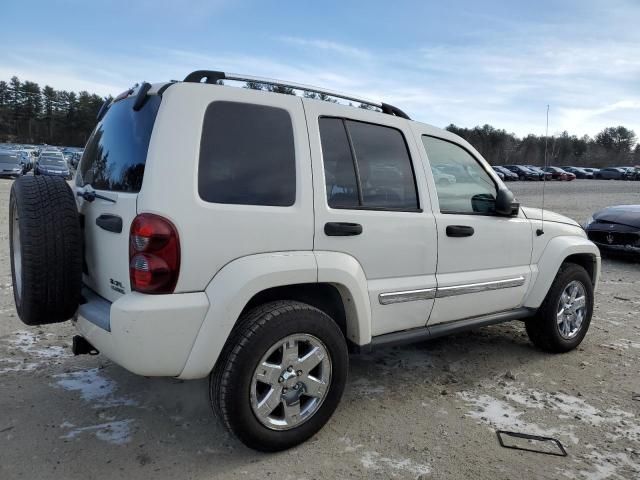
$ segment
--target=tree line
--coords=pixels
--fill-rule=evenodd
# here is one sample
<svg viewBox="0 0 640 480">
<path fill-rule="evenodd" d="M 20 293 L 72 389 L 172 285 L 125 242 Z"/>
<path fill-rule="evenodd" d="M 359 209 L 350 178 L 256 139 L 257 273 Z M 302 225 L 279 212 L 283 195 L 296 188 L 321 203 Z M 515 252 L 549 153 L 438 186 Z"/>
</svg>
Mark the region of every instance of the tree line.
<svg viewBox="0 0 640 480">
<path fill-rule="evenodd" d="M 106 99 L 98 95 L 83 91 L 78 93 L 64 90 L 56 90 L 48 85 L 41 88 L 37 83 L 30 81 L 23 81 L 14 76 L 8 82 L 0 80 L 0 142 L 4 142 L 60 145 L 69 146 L 84 146 L 95 125 L 97 113 Z"/>
<path fill-rule="evenodd" d="M 21 80 L 14 76 L 8 82 L 0 80 L 0 142 L 61 145 L 68 146 L 84 146 L 96 123 L 96 116 L 103 103 L 110 98 L 83 91 L 76 93 L 71 91 L 57 90 L 47 85 L 42 88 L 35 82 Z M 586 135 L 578 137 L 567 132 L 547 137 L 530 134 L 523 138 L 488 125 L 466 128 L 450 124 L 446 129 L 464 138 L 492 164 L 521 164 L 544 165 L 545 151 L 549 165 L 599 166 L 616 165 L 640 165 L 640 144 L 636 144 L 637 137 L 633 131 L 622 126 L 605 128 L 593 138 Z M 245 88 L 295 95 L 296 91 L 290 87 L 247 82 Z M 303 92 L 303 97 L 335 102 L 335 98 L 321 93 Z M 369 104 L 359 104 L 358 108 L 373 109 Z"/>
<path fill-rule="evenodd" d="M 548 165 L 563 166 L 582 166 L 587 167 L 640 165 L 640 144 L 636 144 L 637 139 L 634 131 L 622 126 L 605 128 L 592 138 L 587 135 L 578 137 L 565 131 L 560 134 L 546 137 L 530 134 L 523 138 L 519 138 L 515 134 L 487 125 L 470 128 L 464 128 L 451 124 L 446 129 L 462 137 L 475 147 L 490 163 L 496 165 L 515 164 L 543 166 L 545 161 L 545 150 Z"/>
</svg>

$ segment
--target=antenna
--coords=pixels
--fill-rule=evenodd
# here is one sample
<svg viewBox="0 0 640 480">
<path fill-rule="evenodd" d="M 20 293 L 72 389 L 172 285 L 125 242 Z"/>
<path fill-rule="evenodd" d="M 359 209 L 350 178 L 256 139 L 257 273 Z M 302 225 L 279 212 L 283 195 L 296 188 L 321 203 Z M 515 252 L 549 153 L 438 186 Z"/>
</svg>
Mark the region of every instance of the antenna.
<svg viewBox="0 0 640 480">
<path fill-rule="evenodd" d="M 549 114 L 549 105 L 547 105 L 546 118 L 545 144 L 544 157 L 543 181 L 542 198 L 541 226 L 541 228 L 536 230 L 537 237 L 544 234 L 544 217 L 545 195 L 546 176 L 547 160 L 547 152 L 548 136 Z"/>
</svg>

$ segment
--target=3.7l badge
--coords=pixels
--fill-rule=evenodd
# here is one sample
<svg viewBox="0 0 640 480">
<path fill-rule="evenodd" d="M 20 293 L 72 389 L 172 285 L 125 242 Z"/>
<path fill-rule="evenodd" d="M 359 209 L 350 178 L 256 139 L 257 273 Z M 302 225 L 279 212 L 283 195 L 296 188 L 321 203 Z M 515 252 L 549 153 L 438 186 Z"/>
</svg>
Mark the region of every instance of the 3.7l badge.
<svg viewBox="0 0 640 480">
<path fill-rule="evenodd" d="M 123 284 L 119 281 L 112 279 L 110 279 L 110 281 L 111 289 L 119 293 L 124 294 L 125 294 L 125 292 Z"/>
</svg>

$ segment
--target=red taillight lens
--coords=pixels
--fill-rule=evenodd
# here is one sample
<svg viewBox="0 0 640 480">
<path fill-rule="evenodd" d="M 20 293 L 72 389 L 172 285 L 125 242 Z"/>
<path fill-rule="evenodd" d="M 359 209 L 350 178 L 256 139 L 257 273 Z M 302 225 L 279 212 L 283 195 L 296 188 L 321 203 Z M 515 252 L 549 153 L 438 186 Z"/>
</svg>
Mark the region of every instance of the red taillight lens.
<svg viewBox="0 0 640 480">
<path fill-rule="evenodd" d="M 172 293 L 175 288 L 179 274 L 180 260 L 180 248 L 178 235 L 175 226 L 168 220 L 157 215 L 145 213 L 137 216 L 132 223 L 130 233 L 130 244 L 129 248 L 131 289 L 136 291 L 147 293 Z"/>
</svg>

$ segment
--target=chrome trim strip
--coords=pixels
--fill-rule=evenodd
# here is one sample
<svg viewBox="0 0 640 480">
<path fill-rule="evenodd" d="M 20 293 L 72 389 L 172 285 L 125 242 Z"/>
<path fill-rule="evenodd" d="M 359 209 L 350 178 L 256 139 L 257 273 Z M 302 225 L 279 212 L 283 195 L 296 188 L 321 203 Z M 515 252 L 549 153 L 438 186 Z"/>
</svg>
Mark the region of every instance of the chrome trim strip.
<svg viewBox="0 0 640 480">
<path fill-rule="evenodd" d="M 436 298 L 436 288 L 429 288 L 427 289 L 423 289 L 403 291 L 383 293 L 379 294 L 379 304 L 384 305 L 421 300 L 428 300 Z"/>
<path fill-rule="evenodd" d="M 379 304 L 384 305 L 421 300 L 428 300 L 436 298 L 444 298 L 454 296 L 500 289 L 518 287 L 524 285 L 525 281 L 525 276 L 520 276 L 511 278 L 493 281 L 459 285 L 442 287 L 383 293 L 379 294 Z"/>
<path fill-rule="evenodd" d="M 443 298 L 453 296 L 482 292 L 500 289 L 518 287 L 524 285 L 526 279 L 522 276 L 511 278 L 487 282 L 483 282 L 471 284 L 442 287 L 437 288 L 436 298 Z"/>
</svg>

